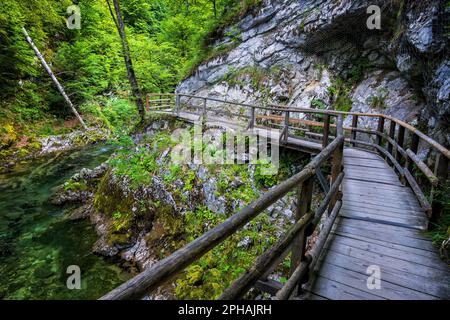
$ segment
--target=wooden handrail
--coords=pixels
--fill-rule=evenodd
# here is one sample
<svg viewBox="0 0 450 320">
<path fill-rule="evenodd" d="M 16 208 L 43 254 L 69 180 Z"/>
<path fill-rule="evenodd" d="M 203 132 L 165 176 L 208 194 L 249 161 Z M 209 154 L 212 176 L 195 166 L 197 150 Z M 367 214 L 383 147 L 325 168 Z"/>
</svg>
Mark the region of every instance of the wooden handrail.
<svg viewBox="0 0 450 320">
<path fill-rule="evenodd" d="M 414 127 L 403 121 L 388 115 L 377 113 L 371 113 L 351 112 L 331 110 L 323 110 L 307 108 L 300 108 L 288 107 L 276 104 L 269 104 L 266 106 L 258 106 L 249 104 L 234 102 L 213 98 L 205 98 L 211 101 L 219 102 L 264 110 L 269 110 L 283 112 L 285 111 L 303 113 L 311 113 L 316 114 L 329 115 L 337 117 L 338 115 L 347 116 L 369 117 L 380 118 L 380 117 L 386 120 L 392 121 L 420 137 L 425 142 L 450 159 L 450 151 L 446 148 Z M 179 93 L 175 94 L 166 94 L 169 95 L 176 95 L 181 97 L 196 98 L 200 98 L 204 99 L 205 97 Z"/>
<path fill-rule="evenodd" d="M 304 181 L 314 176 L 316 171 L 324 162 L 330 158 L 335 151 L 343 145 L 344 141 L 344 136 L 340 135 L 325 148 L 305 166 L 303 170 L 289 178 L 280 184 L 264 194 L 258 199 L 247 206 L 229 218 L 225 221 L 182 248 L 176 251 L 168 257 L 158 262 L 150 268 L 144 271 L 107 294 L 101 298 L 102 300 L 119 299 L 134 299 L 141 298 L 145 293 L 153 290 L 167 281 L 233 234 L 251 220 L 257 216 L 268 207 Z M 342 126 L 342 118 L 338 123 Z"/>
<path fill-rule="evenodd" d="M 346 116 L 352 116 L 352 127 L 344 127 L 343 130 L 351 132 L 351 139 L 345 141 L 351 141 L 352 145 L 361 145 L 374 148 L 393 165 L 403 181 L 408 182 L 412 189 L 417 189 L 417 183 L 411 184 L 409 182 L 413 176 L 413 166 L 414 164 L 423 172 L 430 182 L 433 187 L 432 194 L 436 194 L 436 188 L 442 188 L 448 178 L 448 165 L 450 158 L 450 151 L 446 148 L 414 127 L 400 120 L 388 115 L 377 113 L 371 113 L 349 112 L 330 110 L 320 110 L 314 109 L 289 107 L 276 104 L 271 104 L 259 106 L 242 103 L 237 103 L 225 100 L 213 98 L 206 98 L 211 101 L 222 103 L 238 105 L 243 107 L 252 108 L 252 113 L 256 109 L 276 112 L 281 114 L 294 113 L 316 114 L 329 117 Z M 414 155 L 417 155 L 420 142 L 424 142 L 434 149 L 438 152 L 435 161 L 434 175 L 430 174 L 431 170 L 424 161 L 415 156 L 411 157 L 406 154 L 405 139 L 406 133 L 409 133 L 411 142 L 409 148 Z M 296 130 L 300 128 L 294 128 L 291 124 L 297 124 L 318 127 L 324 127 L 324 133 L 327 133 L 327 124 L 323 122 L 289 117 L 288 121 L 289 127 L 284 124 L 281 136 L 282 139 L 287 139 L 289 129 Z M 358 117 L 367 117 L 378 118 L 378 129 L 374 130 L 358 128 Z M 375 136 L 377 146 L 369 145 L 363 141 L 356 139 L 356 132 L 364 133 Z M 258 115 L 257 119 L 268 120 L 281 123 L 285 117 L 281 115 Z M 442 205 L 438 203 L 437 197 L 434 197 L 432 206 L 435 210 L 432 219 L 436 220 L 442 210 Z M 185 97 L 191 99 L 205 99 L 204 97 L 180 93 L 176 95 L 178 99 Z M 405 178 L 401 164 L 404 160 L 404 166 L 410 173 L 409 180 Z M 322 135 L 322 143 L 324 147 L 327 142 L 326 135 Z M 389 134 L 384 132 L 386 121 L 389 125 Z M 387 141 L 387 151 L 383 146 L 383 141 Z M 336 127 L 330 122 L 329 127 Z M 303 131 L 307 131 L 307 129 L 299 129 Z M 428 210 L 428 205 L 424 209 Z M 277 125 L 273 123 L 270 125 Z"/>
<path fill-rule="evenodd" d="M 179 113 L 182 107 L 182 98 L 199 99 L 203 104 L 197 107 L 205 116 L 208 109 L 214 112 L 214 108 L 207 108 L 207 100 L 250 108 L 249 124 L 247 129 L 252 129 L 258 119 L 271 120 L 279 123 L 284 122 L 281 138 L 286 144 L 290 129 L 294 129 L 291 124 L 302 124 L 324 128 L 322 151 L 300 172 L 275 187 L 222 223 L 190 243 L 106 295 L 101 299 L 127 299 L 140 298 L 147 292 L 151 291 L 172 278 L 189 265 L 200 258 L 207 252 L 222 242 L 276 201 L 297 187 L 300 206 L 297 207 L 297 221 L 293 228 L 276 244 L 257 260 L 255 266 L 242 276 L 225 291 L 221 298 L 227 299 L 239 297 L 274 264 L 277 255 L 284 254 L 287 248 L 292 246 L 292 263 L 291 276 L 287 287 L 279 292 L 278 297 L 283 298 L 289 297 L 292 291 L 309 271 L 309 266 L 315 263 L 342 203 L 341 198 L 337 191 L 343 179 L 342 167 L 343 147 L 345 142 L 375 149 L 393 165 L 400 176 L 408 182 L 422 206 L 431 217 L 433 204 L 429 204 L 413 176 L 411 169 L 413 163 L 427 176 L 435 188 L 447 179 L 450 151 L 412 126 L 387 115 L 287 107 L 273 104 L 259 106 L 185 94 L 155 94 L 161 103 L 164 97 L 175 96 L 174 112 Z M 318 210 L 321 216 L 328 207 L 329 219 L 325 229 L 325 234 L 320 236 L 317 247 L 309 255 L 305 254 L 306 237 L 318 220 L 318 216 L 313 217 L 310 212 L 312 181 L 316 170 L 332 156 L 333 160 L 331 176 L 332 186 Z M 439 152 L 434 173 L 417 156 L 419 141 L 424 141 Z M 358 128 L 358 117 L 378 117 L 378 129 L 374 130 Z M 300 113 L 322 115 L 326 122 L 292 118 L 289 113 Z M 376 143 L 358 140 L 356 131 L 376 136 Z M 343 116 L 353 116 L 352 128 L 343 128 Z M 406 130 L 412 135 L 412 142 L 409 148 L 403 146 Z M 281 115 L 256 115 L 256 109 L 278 112 Z M 336 138 L 328 144 L 330 127 L 336 127 Z M 389 121 L 389 135 L 384 132 L 385 120 Z M 345 139 L 344 130 L 351 130 L 351 138 Z M 338 117 L 337 125 L 330 122 L 330 117 Z M 383 147 L 383 139 L 389 143 L 387 149 Z M 400 154 L 406 162 L 402 167 Z"/>
</svg>

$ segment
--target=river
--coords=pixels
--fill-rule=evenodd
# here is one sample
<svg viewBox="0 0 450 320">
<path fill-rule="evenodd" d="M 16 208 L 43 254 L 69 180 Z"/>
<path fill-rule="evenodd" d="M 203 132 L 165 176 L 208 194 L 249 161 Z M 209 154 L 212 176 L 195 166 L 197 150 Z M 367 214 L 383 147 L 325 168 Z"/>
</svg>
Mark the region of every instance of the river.
<svg viewBox="0 0 450 320">
<path fill-rule="evenodd" d="M 114 263 L 92 253 L 91 248 L 97 237 L 94 229 L 89 221 L 69 221 L 62 219 L 69 207 L 58 207 L 50 204 L 49 199 L 57 186 L 61 184 L 82 168 L 94 168 L 107 159 L 112 152 L 112 146 L 104 145 L 95 145 L 62 154 L 48 156 L 16 165 L 12 172 L 0 175 L 0 299 L 96 299 L 131 277 Z M 66 284 L 68 276 L 67 267 L 71 265 L 78 265 L 81 271 L 81 289 L 68 289 Z"/>
</svg>

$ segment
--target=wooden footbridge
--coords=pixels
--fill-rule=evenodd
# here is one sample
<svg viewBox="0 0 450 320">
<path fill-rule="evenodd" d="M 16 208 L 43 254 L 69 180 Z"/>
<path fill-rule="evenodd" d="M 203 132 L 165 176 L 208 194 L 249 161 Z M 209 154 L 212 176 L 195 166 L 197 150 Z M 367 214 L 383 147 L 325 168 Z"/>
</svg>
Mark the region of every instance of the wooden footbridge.
<svg viewBox="0 0 450 320">
<path fill-rule="evenodd" d="M 180 94 L 153 94 L 147 96 L 147 111 L 173 114 L 183 120 L 228 128 L 240 127 L 247 131 L 278 129 L 278 141 L 280 146 L 311 153 L 315 156 L 301 171 L 267 192 L 224 222 L 107 294 L 101 299 L 139 299 L 165 283 L 173 280 L 175 276 L 291 191 L 296 190 L 296 223 L 270 248 L 255 261 L 254 265 L 231 284 L 221 295 L 220 299 L 244 299 L 248 290 L 255 288 L 270 293 L 274 299 L 450 299 L 450 267 L 439 258 L 438 253 L 424 233 L 439 217 L 444 209 L 441 198 L 448 183 L 450 151 L 410 125 L 392 117 L 381 114 L 370 114 L 294 108 L 277 105 L 253 105 L 234 103 L 217 99 Z M 289 279 L 284 284 L 270 279 L 270 275 L 290 253 L 291 269 Z M 326 193 L 317 209 L 312 208 L 313 182 L 319 176 Z M 358 127 L 359 122 L 375 119 L 377 128 Z M 321 169 L 329 164 L 331 168 L 327 181 L 323 177 Z M 351 127 L 344 126 L 344 118 L 351 120 Z M 310 244 L 314 230 L 318 235 Z"/>
</svg>

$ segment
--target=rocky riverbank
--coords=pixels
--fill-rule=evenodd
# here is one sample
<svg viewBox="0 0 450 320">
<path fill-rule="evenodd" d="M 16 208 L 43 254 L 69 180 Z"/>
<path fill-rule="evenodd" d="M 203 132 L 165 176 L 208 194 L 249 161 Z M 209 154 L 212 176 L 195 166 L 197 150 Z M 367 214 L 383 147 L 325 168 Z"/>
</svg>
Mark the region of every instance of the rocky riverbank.
<svg viewBox="0 0 450 320">
<path fill-rule="evenodd" d="M 92 249 L 95 253 L 119 261 L 121 266 L 135 273 L 144 270 L 219 223 L 260 195 L 274 184 L 301 168 L 301 160 L 286 157 L 277 176 L 271 177 L 270 181 L 260 176 L 258 166 L 248 164 L 219 166 L 197 164 L 175 165 L 171 163 L 170 152 L 174 145 L 169 135 L 174 125 L 170 120 L 160 120 L 153 123 L 140 134 L 135 135 L 130 146 L 119 149 L 109 161 L 92 170 L 83 169 L 58 189 L 51 202 L 60 205 L 77 203 L 78 207 L 66 216 L 67 219 L 89 219 L 94 225 L 99 237 Z M 158 298 L 210 298 L 219 293 L 265 249 L 279 237 L 293 221 L 295 208 L 292 195 L 288 195 L 269 208 L 240 232 L 193 265 Z M 203 277 L 210 277 L 214 272 L 214 281 L 202 282 Z"/>
</svg>

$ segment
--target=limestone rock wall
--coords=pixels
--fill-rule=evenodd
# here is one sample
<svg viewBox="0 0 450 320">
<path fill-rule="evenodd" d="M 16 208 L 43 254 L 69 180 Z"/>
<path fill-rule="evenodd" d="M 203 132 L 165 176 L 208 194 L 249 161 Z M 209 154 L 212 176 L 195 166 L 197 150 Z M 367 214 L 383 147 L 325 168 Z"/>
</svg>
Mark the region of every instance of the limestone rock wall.
<svg viewBox="0 0 450 320">
<path fill-rule="evenodd" d="M 307 1 L 274 0 L 264 2 L 258 12 L 247 16 L 234 26 L 230 26 L 222 39 L 218 39 L 214 45 L 229 48 L 225 53 L 200 64 L 190 76 L 180 83 L 176 91 L 180 92 L 226 99 L 232 101 L 258 104 L 268 102 L 278 103 L 296 107 L 317 107 L 317 101 L 335 109 L 368 112 L 386 113 L 421 127 L 446 147 L 450 144 L 449 121 L 450 63 L 448 57 L 448 37 L 445 30 L 448 25 L 449 8 L 445 6 L 444 1 L 360 0 L 311 0 Z M 381 30 L 368 30 L 366 23 L 369 16 L 366 9 L 371 5 L 378 5 L 381 9 Z M 375 126 L 368 120 L 364 123 L 369 126 Z"/>
</svg>

